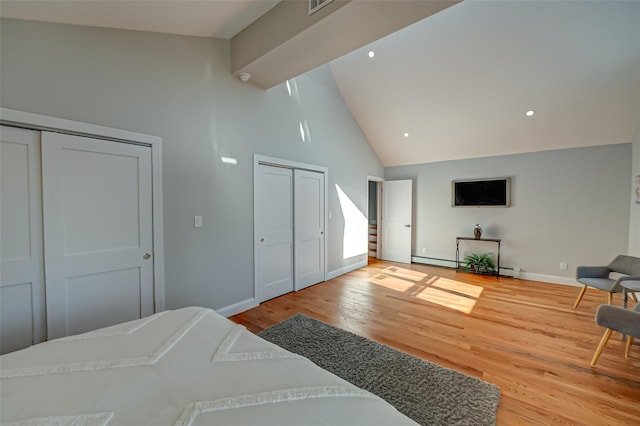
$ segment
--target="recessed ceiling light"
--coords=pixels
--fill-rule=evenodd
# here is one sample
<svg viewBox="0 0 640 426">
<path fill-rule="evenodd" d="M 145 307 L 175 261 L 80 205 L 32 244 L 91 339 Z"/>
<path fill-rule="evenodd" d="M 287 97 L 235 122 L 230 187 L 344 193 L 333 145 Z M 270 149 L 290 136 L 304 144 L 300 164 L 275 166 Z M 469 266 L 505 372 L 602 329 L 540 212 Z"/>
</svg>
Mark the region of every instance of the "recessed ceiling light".
<svg viewBox="0 0 640 426">
<path fill-rule="evenodd" d="M 409 133 L 408 132 L 404 132 L 403 134 L 404 138 L 408 138 L 409 137 Z"/>
<path fill-rule="evenodd" d="M 375 52 L 372 50 L 371 49 L 368 53 L 368 57 L 371 58 L 373 58 L 375 56 Z"/>
<path fill-rule="evenodd" d="M 535 113 L 535 111 L 533 110 L 529 110 L 524 114 L 528 117 L 530 117 L 534 115 Z"/>
</svg>

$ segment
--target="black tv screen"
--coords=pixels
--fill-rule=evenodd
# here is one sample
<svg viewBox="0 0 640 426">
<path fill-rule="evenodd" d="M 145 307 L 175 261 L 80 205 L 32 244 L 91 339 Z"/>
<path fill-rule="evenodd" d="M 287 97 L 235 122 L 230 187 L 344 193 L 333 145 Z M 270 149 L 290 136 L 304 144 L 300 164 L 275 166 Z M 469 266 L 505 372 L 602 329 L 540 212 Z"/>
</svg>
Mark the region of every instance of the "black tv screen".
<svg viewBox="0 0 640 426">
<path fill-rule="evenodd" d="M 496 178 L 494 179 L 470 180 L 458 180 L 452 181 L 452 207 L 510 207 L 510 178 Z"/>
</svg>

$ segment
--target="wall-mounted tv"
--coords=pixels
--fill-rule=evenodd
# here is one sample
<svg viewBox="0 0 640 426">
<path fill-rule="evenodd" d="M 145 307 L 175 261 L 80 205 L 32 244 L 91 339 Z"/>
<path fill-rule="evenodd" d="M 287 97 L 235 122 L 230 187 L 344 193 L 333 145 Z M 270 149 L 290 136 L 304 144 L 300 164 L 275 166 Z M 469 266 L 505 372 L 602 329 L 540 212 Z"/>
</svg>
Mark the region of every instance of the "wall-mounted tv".
<svg viewBox="0 0 640 426">
<path fill-rule="evenodd" d="M 456 180 L 452 181 L 452 207 L 510 207 L 510 177 L 505 178 L 478 179 L 474 180 Z"/>
</svg>

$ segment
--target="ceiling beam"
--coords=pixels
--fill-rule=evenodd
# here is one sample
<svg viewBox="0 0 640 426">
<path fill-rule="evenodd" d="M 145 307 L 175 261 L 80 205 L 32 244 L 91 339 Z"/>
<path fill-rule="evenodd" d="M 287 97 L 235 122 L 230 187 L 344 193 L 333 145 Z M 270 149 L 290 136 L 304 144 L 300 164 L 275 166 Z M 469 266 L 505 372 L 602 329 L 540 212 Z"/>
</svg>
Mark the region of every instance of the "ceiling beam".
<svg viewBox="0 0 640 426">
<path fill-rule="evenodd" d="M 462 0 L 441 0 L 431 1 L 397 0 L 371 1 L 361 0 L 343 1 L 335 0 L 312 15 L 308 15 L 308 3 L 304 1 L 283 1 L 231 39 L 231 70 L 233 74 L 248 73 L 251 77 L 251 82 L 259 87 L 267 89 L 337 58 L 460 2 Z"/>
</svg>

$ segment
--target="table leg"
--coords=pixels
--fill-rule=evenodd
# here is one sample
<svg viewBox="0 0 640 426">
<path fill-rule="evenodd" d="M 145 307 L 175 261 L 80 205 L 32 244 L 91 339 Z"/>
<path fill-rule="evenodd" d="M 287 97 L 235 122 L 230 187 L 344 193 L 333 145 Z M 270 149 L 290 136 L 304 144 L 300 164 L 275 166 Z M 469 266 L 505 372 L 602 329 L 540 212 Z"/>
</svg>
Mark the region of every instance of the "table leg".
<svg viewBox="0 0 640 426">
<path fill-rule="evenodd" d="M 623 305 L 624 309 L 627 309 L 628 301 L 628 290 L 627 288 L 623 288 Z"/>
<path fill-rule="evenodd" d="M 623 308 L 626 309 L 627 309 L 628 299 L 628 289 L 623 287 Z M 626 338 L 625 334 L 623 333 L 621 333 L 622 340 L 625 340 Z"/>
</svg>

